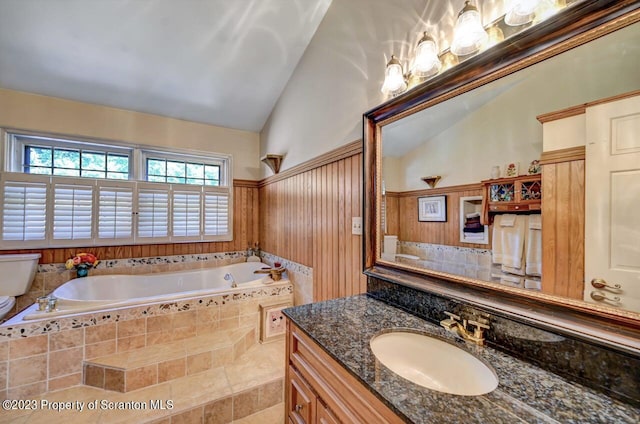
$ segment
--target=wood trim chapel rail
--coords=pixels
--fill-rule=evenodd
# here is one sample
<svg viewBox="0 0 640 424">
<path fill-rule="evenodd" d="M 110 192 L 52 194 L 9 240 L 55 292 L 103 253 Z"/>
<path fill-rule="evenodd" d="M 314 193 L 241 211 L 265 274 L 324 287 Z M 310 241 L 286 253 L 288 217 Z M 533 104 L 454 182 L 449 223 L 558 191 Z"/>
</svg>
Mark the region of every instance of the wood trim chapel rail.
<svg viewBox="0 0 640 424">
<path fill-rule="evenodd" d="M 362 153 L 363 149 L 362 140 L 357 140 L 323 154 L 279 173 L 265 178 L 259 181 L 259 188 L 291 177 L 323 166 L 336 161 Z"/>
</svg>

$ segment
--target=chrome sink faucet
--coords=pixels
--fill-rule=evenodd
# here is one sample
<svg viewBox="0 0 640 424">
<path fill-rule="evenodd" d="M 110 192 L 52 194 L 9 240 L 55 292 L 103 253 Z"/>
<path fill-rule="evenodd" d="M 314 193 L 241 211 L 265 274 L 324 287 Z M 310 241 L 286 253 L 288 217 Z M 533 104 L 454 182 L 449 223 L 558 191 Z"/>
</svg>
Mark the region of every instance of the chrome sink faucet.
<svg viewBox="0 0 640 424">
<path fill-rule="evenodd" d="M 490 329 L 489 325 L 473 320 L 462 319 L 461 317 L 450 312 L 444 311 L 444 312 L 449 318 L 441 321 L 440 325 L 448 331 L 457 335 L 465 340 L 473 342 L 482 347 L 485 343 L 484 330 Z M 467 329 L 468 323 L 476 328 L 472 332 Z"/>
</svg>

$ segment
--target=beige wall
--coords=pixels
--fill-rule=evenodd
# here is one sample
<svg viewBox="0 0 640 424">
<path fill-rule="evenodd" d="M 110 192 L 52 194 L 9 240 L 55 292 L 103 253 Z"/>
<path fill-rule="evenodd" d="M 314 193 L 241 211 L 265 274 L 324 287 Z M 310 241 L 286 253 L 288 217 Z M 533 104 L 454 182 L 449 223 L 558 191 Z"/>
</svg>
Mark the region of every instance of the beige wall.
<svg viewBox="0 0 640 424">
<path fill-rule="evenodd" d="M 233 177 L 237 179 L 260 179 L 259 146 L 259 134 L 143 113 L 22 92 L 4 89 L 0 89 L 0 127 L 77 136 L 83 136 L 115 141 L 168 148 L 168 147 L 228 154 L 233 156 Z"/>
</svg>

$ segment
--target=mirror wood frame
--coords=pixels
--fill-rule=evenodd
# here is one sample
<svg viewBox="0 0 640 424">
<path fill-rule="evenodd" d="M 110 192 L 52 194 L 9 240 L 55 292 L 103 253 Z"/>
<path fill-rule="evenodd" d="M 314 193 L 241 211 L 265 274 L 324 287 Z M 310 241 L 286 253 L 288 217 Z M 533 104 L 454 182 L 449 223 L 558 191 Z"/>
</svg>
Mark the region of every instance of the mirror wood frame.
<svg viewBox="0 0 640 424">
<path fill-rule="evenodd" d="M 574 324 L 592 323 L 598 327 L 611 329 L 609 337 L 620 331 L 636 339 L 640 339 L 640 313 L 621 310 L 611 307 L 499 285 L 440 272 L 391 263 L 380 259 L 382 241 L 381 226 L 381 169 L 382 155 L 381 146 L 383 126 L 496 80 L 617 30 L 640 21 L 640 1 L 609 1 L 587 0 L 567 8 L 550 18 L 509 38 L 502 43 L 466 60 L 458 65 L 365 113 L 363 117 L 364 185 L 364 204 L 363 267 L 366 275 L 413 286 L 422 279 L 428 282 L 435 278 L 439 283 L 429 286 L 438 292 L 438 286 L 443 287 L 442 282 L 455 284 L 463 290 L 474 288 L 486 293 L 507 294 L 532 312 L 524 319 L 537 320 L 541 314 L 533 312 L 532 306 L 552 314 L 562 311 L 569 317 L 568 329 Z M 599 338 L 607 340 L 608 336 L 597 331 Z M 495 305 L 495 301 L 487 301 L 486 306 Z M 475 298 L 476 303 L 482 305 L 483 301 Z"/>
</svg>

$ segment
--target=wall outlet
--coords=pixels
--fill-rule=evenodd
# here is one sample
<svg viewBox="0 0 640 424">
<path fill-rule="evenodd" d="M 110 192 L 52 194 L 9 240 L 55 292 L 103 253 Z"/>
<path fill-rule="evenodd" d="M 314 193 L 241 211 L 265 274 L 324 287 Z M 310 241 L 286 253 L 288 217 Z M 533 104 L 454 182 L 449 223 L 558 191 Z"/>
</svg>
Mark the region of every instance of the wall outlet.
<svg viewBox="0 0 640 424">
<path fill-rule="evenodd" d="M 352 217 L 352 234 L 355 235 L 362 235 L 362 218 L 360 217 Z"/>
</svg>

